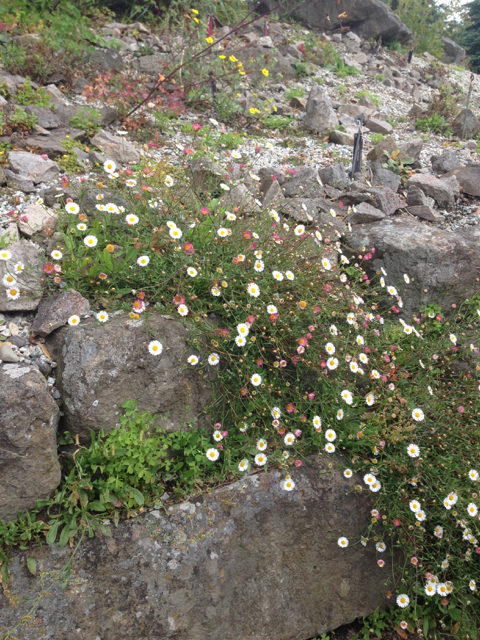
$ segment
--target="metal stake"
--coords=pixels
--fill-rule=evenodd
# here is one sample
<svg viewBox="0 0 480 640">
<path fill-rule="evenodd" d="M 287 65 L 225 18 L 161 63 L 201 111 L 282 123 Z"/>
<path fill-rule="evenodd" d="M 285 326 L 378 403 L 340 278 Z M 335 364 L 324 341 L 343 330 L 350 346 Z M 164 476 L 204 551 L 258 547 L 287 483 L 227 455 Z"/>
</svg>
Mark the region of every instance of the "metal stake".
<svg viewBox="0 0 480 640">
<path fill-rule="evenodd" d="M 462 141 L 464 138 L 465 130 L 466 126 L 466 122 L 468 111 L 470 98 L 472 90 L 474 76 L 475 75 L 471 74 L 470 79 L 470 83 L 469 90 L 467 96 L 466 106 L 464 120 L 461 139 Z"/>
</svg>

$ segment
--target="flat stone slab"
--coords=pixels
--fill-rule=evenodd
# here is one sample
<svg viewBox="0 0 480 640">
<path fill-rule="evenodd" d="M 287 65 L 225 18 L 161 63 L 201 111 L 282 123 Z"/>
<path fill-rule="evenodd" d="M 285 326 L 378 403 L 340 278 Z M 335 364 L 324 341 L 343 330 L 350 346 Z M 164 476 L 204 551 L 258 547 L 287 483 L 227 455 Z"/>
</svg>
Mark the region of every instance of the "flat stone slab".
<svg viewBox="0 0 480 640">
<path fill-rule="evenodd" d="M 39 305 L 37 314 L 34 319 L 31 329 L 34 334 L 45 337 L 61 326 L 65 325 L 73 314 L 82 317 L 90 313 L 90 308 L 89 302 L 75 290 L 71 289 L 49 297 L 42 300 Z"/>
<path fill-rule="evenodd" d="M 49 159 L 44 159 L 39 155 L 33 154 L 23 151 L 13 151 L 8 153 L 8 158 L 11 170 L 15 173 L 20 175 L 36 184 L 43 181 L 45 182 L 52 181 L 59 173 L 59 168 L 56 162 Z"/>
<path fill-rule="evenodd" d="M 32 204 L 27 206 L 26 211 L 19 217 L 18 225 L 20 232 L 25 236 L 30 237 L 39 232 L 47 228 L 54 230 L 58 221 L 58 216 L 54 211 L 42 205 Z"/>
<path fill-rule="evenodd" d="M 317 636 L 373 612 L 384 600 L 392 569 L 390 553 L 383 554 L 386 566 L 378 568 L 374 539 L 364 547 L 358 541 L 370 522 L 371 496 L 352 490 L 360 478 L 344 479 L 341 468 L 330 470 L 327 465 L 333 460 L 324 456 L 311 458 L 292 473 L 296 486 L 290 493 L 281 488 L 282 476 L 278 470 L 253 475 L 229 485 L 183 503 L 162 508 L 110 527 L 111 537 L 98 534 L 93 538 L 85 537 L 73 560 L 72 577 L 64 591 L 58 581 L 41 600 L 36 625 L 26 624 L 15 633 L 23 640 L 72 640 L 114 640 L 118 638 L 146 640 L 287 640 Z M 6 629 L 21 621 L 44 586 L 26 569 L 25 553 L 16 553 L 9 564 L 11 596 L 20 600 L 14 609 L 4 597 L 0 603 L 0 616 Z M 61 570 L 73 553 L 70 548 L 46 545 L 32 552 L 37 561 L 37 576 Z M 343 535 L 350 540 L 349 548 L 341 549 L 336 542 Z"/>
<path fill-rule="evenodd" d="M 34 310 L 38 307 L 42 294 L 42 281 L 44 274 L 42 268 L 44 255 L 38 246 L 31 242 L 24 240 L 20 240 L 9 245 L 7 249 L 11 254 L 11 259 L 4 261 L 0 260 L 0 280 L 2 280 L 4 275 L 8 272 L 14 274 L 20 291 L 20 296 L 15 300 L 8 299 L 5 287 L 0 287 L 0 312 L 9 311 L 29 311 Z M 20 262 L 24 265 L 24 269 L 20 273 L 14 270 L 14 265 Z"/>
</svg>

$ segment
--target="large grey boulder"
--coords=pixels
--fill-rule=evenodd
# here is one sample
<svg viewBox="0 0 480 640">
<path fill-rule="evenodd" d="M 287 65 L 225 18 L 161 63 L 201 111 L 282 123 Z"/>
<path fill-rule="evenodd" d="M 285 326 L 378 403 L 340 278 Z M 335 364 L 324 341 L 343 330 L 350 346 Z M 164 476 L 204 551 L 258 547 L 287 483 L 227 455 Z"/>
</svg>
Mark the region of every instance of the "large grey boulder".
<svg viewBox="0 0 480 640">
<path fill-rule="evenodd" d="M 426 195 L 434 199 L 437 204 L 441 207 L 449 208 L 454 206 L 455 200 L 460 195 L 458 179 L 454 176 L 438 178 L 435 176 L 427 174 L 414 174 L 407 182 L 407 190 L 412 186 L 415 186 L 422 190 Z"/>
<path fill-rule="evenodd" d="M 441 59 L 441 61 L 447 64 L 457 64 L 463 61 L 466 57 L 466 50 L 448 37 L 444 37 L 440 40 L 443 45 L 443 53 Z"/>
<path fill-rule="evenodd" d="M 471 139 L 480 132 L 480 122 L 471 109 L 462 109 L 458 115 L 457 115 L 452 124 L 452 130 L 455 136 L 461 137 L 464 130 L 464 138 L 468 140 Z M 465 130 L 463 129 L 465 124 Z M 466 121 L 465 118 L 465 113 L 466 115 Z"/>
<path fill-rule="evenodd" d="M 431 159 L 432 168 L 435 174 L 440 175 L 461 167 L 461 162 L 453 151 L 446 151 L 445 153 L 438 155 L 432 156 Z"/>
<path fill-rule="evenodd" d="M 448 310 L 453 303 L 460 304 L 470 295 L 479 291 L 480 267 L 480 254 L 478 250 L 480 239 L 480 227 L 471 227 L 466 231 L 446 231 L 425 225 L 412 219 L 404 217 L 386 218 L 382 221 L 356 228 L 350 233 L 344 234 L 344 245 L 356 254 L 364 247 L 375 247 L 374 259 L 368 264 L 372 271 L 372 276 L 383 267 L 387 273 L 387 283 L 397 286 L 404 303 L 403 311 L 408 315 L 418 312 L 420 307 L 432 303 L 440 304 L 443 310 Z M 406 286 L 404 282 L 404 273 L 409 275 L 411 282 Z"/>
<path fill-rule="evenodd" d="M 360 495 L 352 490 L 355 482 L 344 478 L 340 468 L 329 470 L 330 457 L 312 457 L 292 474 L 297 487 L 289 493 L 280 488 L 282 476 L 278 470 L 252 475 L 234 483 L 188 501 L 144 514 L 111 527 L 111 538 L 100 535 L 84 539 L 73 560 L 72 577 L 64 591 L 60 582 L 54 583 L 34 614 L 39 624 L 21 626 L 21 640 L 69 640 L 73 637 L 83 640 L 139 639 L 144 640 L 286 640 L 312 638 L 372 612 L 384 601 L 386 589 L 391 588 L 392 559 L 384 553 L 386 566 L 378 568 L 374 539 L 364 547 L 358 541 L 370 522 L 371 497 L 364 490 Z M 28 613 L 38 592 L 46 590 L 39 577 L 33 578 L 25 566 L 27 552 L 14 555 L 9 565 L 11 580 L 8 591 L 19 601 L 14 609 L 4 597 L 0 605 L 1 622 L 7 630 Z M 69 548 L 56 545 L 34 550 L 38 576 L 61 570 L 73 553 Z M 340 548 L 336 542 L 343 535 L 351 541 L 347 549 Z"/>
<path fill-rule="evenodd" d="M 52 230 L 56 227 L 58 220 L 58 216 L 56 212 L 42 205 L 36 204 L 28 204 L 23 214 L 20 218 L 18 224 L 19 229 L 23 236 L 30 237 L 39 232 L 47 228 Z"/>
<path fill-rule="evenodd" d="M 317 27 L 322 26 L 334 29 L 341 27 L 350 26 L 352 31 L 365 40 L 381 36 L 384 42 L 394 40 L 405 43 L 411 39 L 412 33 L 394 12 L 382 0 L 317 0 L 301 3 L 295 8 L 287 0 L 281 0 L 279 14 L 285 14 L 297 21 Z M 279 4 L 277 0 L 267 0 L 271 8 Z M 339 15 L 346 16 L 339 19 Z"/>
<path fill-rule="evenodd" d="M 57 453 L 56 432 L 60 414 L 59 409 L 48 389 L 44 378 L 37 368 L 21 363 L 17 364 L 0 364 L 0 520 L 12 520 L 16 518 L 17 513 L 33 508 L 38 500 L 48 498 L 59 484 L 61 476 Z"/>
<path fill-rule="evenodd" d="M 460 168 L 451 170 L 442 177 L 447 178 L 445 177 L 455 176 L 459 183 L 463 193 L 471 196 L 480 197 L 480 164 L 469 164 Z"/>
<path fill-rule="evenodd" d="M 45 159 L 40 156 L 23 151 L 12 151 L 8 153 L 8 158 L 11 170 L 15 173 L 37 184 L 41 182 L 46 182 L 51 181 L 57 177 L 59 173 L 59 167 L 57 163 L 49 159 Z"/>
<path fill-rule="evenodd" d="M 30 105 L 25 108 L 26 113 L 31 115 L 35 115 L 38 119 L 38 125 L 43 128 L 47 130 L 54 129 L 60 126 L 61 122 L 57 114 L 53 113 L 50 109 L 43 107 L 39 107 L 34 105 Z"/>
<path fill-rule="evenodd" d="M 292 197 L 299 196 L 303 198 L 321 198 L 324 194 L 324 190 L 322 182 L 319 176 L 319 172 L 317 167 L 306 167 L 298 167 L 295 174 L 285 180 L 285 183 L 282 188 L 283 194 L 287 197 Z"/>
<path fill-rule="evenodd" d="M 91 143 L 99 148 L 110 159 L 118 163 L 129 163 L 136 162 L 140 159 L 140 155 L 133 143 L 120 136 L 116 136 L 102 129 L 91 139 Z"/>
<path fill-rule="evenodd" d="M 38 154 L 46 154 L 50 160 L 65 156 L 65 149 L 62 142 L 67 139 L 74 141 L 83 137 L 85 133 L 83 130 L 73 129 L 69 127 L 62 126 L 50 131 L 49 135 L 35 134 L 28 137 L 21 142 L 22 146 L 27 147 L 35 148 Z"/>
<path fill-rule="evenodd" d="M 400 186 L 401 182 L 400 176 L 387 169 L 383 168 L 379 162 L 374 162 L 370 167 L 372 174 L 372 179 L 371 181 L 373 186 L 381 186 L 390 188 L 392 191 L 397 192 Z"/>
<path fill-rule="evenodd" d="M 343 187 L 347 186 L 348 182 L 348 177 L 346 173 L 344 165 L 341 163 L 338 163 L 319 169 L 319 176 L 323 183 L 332 186 Z"/>
<path fill-rule="evenodd" d="M 195 367 L 187 365 L 187 357 L 193 353 L 200 354 L 186 344 L 187 331 L 181 321 L 156 313 L 148 319 L 148 326 L 144 320 L 134 322 L 125 317 L 116 317 L 101 325 L 92 318 L 75 327 L 63 327 L 48 336 L 46 342 L 53 359 L 58 362 L 57 373 L 57 384 L 63 398 L 66 428 L 73 434 L 79 434 L 82 440 L 90 440 L 89 429 L 109 431 L 118 424 L 122 403 L 128 400 L 136 400 L 140 409 L 149 411 L 165 418 L 162 423 L 168 430 L 176 430 L 190 422 L 205 426 L 209 423 L 205 415 L 200 415 L 211 399 L 212 388 L 208 378 L 214 376 L 215 368 L 207 364 Z M 160 340 L 163 346 L 162 355 L 154 356 L 148 352 L 148 343 L 154 339 Z"/>
<path fill-rule="evenodd" d="M 306 107 L 306 115 L 303 122 L 306 127 L 316 132 L 321 133 L 327 132 L 330 129 L 334 129 L 338 123 L 338 119 L 326 90 L 322 86 L 314 85 L 309 94 Z"/>
<path fill-rule="evenodd" d="M 34 310 L 38 307 L 42 294 L 42 282 L 44 274 L 42 270 L 43 253 L 37 245 L 32 242 L 24 240 L 19 240 L 8 245 L 8 250 L 11 254 L 11 259 L 4 261 L 0 261 L 0 282 L 7 273 L 13 274 L 16 278 L 18 287 L 20 291 L 20 296 L 14 300 L 7 298 L 5 287 L 0 287 L 0 312 L 11 311 L 29 311 Z M 25 268 L 20 272 L 14 271 L 14 266 L 18 263 L 22 263 Z"/>
</svg>

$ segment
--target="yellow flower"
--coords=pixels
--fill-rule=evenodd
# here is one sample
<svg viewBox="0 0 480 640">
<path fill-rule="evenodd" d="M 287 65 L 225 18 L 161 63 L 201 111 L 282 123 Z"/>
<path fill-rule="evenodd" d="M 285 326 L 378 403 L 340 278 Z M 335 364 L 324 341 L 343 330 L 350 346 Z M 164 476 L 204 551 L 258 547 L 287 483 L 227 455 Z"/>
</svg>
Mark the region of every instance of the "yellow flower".
<svg viewBox="0 0 480 640">
<path fill-rule="evenodd" d="M 251 114 L 255 114 L 256 110 L 255 108 L 250 108 L 249 110 Z"/>
<path fill-rule="evenodd" d="M 111 253 L 113 252 L 115 248 L 114 247 L 113 245 L 109 244 L 106 246 L 106 250 Z"/>
<path fill-rule="evenodd" d="M 272 105 L 273 110 L 276 112 L 277 112 L 277 109 L 275 105 Z"/>
<path fill-rule="evenodd" d="M 212 44 L 213 44 L 213 38 L 211 37 L 207 37 L 206 39 L 207 43 Z"/>
<path fill-rule="evenodd" d="M 233 62 L 238 62 L 238 61 L 235 56 L 231 55 L 229 58 L 230 61 Z"/>
<path fill-rule="evenodd" d="M 222 55 L 219 55 L 219 58 L 223 60 L 224 59 L 226 59 L 226 56 Z"/>
<path fill-rule="evenodd" d="M 194 14 L 198 15 L 199 11 L 198 13 L 198 10 L 194 9 L 191 10 Z"/>
<path fill-rule="evenodd" d="M 192 19 L 197 23 L 199 24 L 199 20 L 195 17 Z"/>
<path fill-rule="evenodd" d="M 268 77 L 269 73 L 268 69 L 264 68 L 263 70 L 262 68 L 262 72 L 265 77 Z"/>
<path fill-rule="evenodd" d="M 247 74 L 242 70 L 239 69 L 239 75 L 240 75 L 242 76 Z"/>
</svg>

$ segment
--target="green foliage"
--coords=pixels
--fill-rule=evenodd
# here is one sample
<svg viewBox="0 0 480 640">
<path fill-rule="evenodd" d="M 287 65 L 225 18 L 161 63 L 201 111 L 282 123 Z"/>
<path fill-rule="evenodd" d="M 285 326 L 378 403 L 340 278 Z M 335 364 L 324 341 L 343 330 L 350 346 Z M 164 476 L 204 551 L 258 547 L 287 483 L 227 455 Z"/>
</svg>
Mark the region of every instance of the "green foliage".
<svg viewBox="0 0 480 640">
<path fill-rule="evenodd" d="M 98 132 L 101 127 L 101 121 L 102 117 L 98 110 L 88 106 L 83 106 L 69 121 L 70 126 L 85 131 L 87 137 L 91 138 Z"/>
<path fill-rule="evenodd" d="M 18 90 L 15 97 L 15 102 L 19 104 L 27 106 L 30 105 L 34 105 L 39 107 L 50 108 L 51 97 L 45 92 L 44 88 L 33 89 L 30 78 L 27 77 L 25 82 Z"/>
<path fill-rule="evenodd" d="M 79 142 L 69 138 L 60 141 L 66 152 L 63 156 L 57 159 L 57 162 L 61 168 L 65 169 L 67 173 L 85 172 L 85 167 L 79 162 L 78 157 L 75 152 L 75 148 L 85 152 L 87 150 L 86 146 Z"/>
<path fill-rule="evenodd" d="M 360 72 L 354 67 L 349 65 L 345 65 L 345 64 L 341 58 L 337 56 L 335 63 L 335 65 L 327 64 L 326 67 L 333 71 L 337 76 L 337 77 L 344 78 L 351 75 L 358 75 Z"/>
<path fill-rule="evenodd" d="M 284 97 L 286 101 L 290 101 L 293 97 L 300 98 L 305 97 L 306 93 L 303 89 L 293 88 L 295 87 L 290 87 L 285 92 Z"/>
<path fill-rule="evenodd" d="M 346 92 L 346 88 L 345 85 L 341 84 L 337 86 L 337 91 L 342 95 Z"/>
<path fill-rule="evenodd" d="M 467 12 L 463 27 L 458 34 L 456 41 L 464 47 L 471 63 L 471 67 L 474 72 L 478 73 L 480 69 L 480 0 L 474 0 L 465 5 Z"/>
<path fill-rule="evenodd" d="M 7 99 L 11 96 L 10 91 L 8 84 L 2 80 L 0 80 L 0 96 L 6 99 Z"/>
<path fill-rule="evenodd" d="M 403 46 L 399 41 L 395 40 L 391 40 L 386 43 L 386 48 L 392 51 L 394 51 L 398 53 L 404 53 L 405 51 L 404 47 Z"/>
<path fill-rule="evenodd" d="M 377 144 L 385 138 L 385 137 L 383 134 L 379 133 L 370 133 L 370 138 L 373 144 Z"/>
<path fill-rule="evenodd" d="M 355 97 L 359 98 L 366 97 L 373 101 L 376 106 L 380 106 L 381 102 L 380 98 L 377 95 L 373 94 L 366 90 L 361 90 L 355 94 Z"/>
<path fill-rule="evenodd" d="M 307 64 L 303 62 L 297 61 L 294 66 L 295 66 L 295 71 L 296 73 L 299 78 L 304 78 L 308 76 L 309 75 L 308 70 L 308 66 Z"/>
<path fill-rule="evenodd" d="M 15 106 L 14 110 L 10 109 L 9 106 L 5 106 L 3 110 L 0 110 L 0 135 L 11 135 L 14 131 L 27 132 L 32 132 L 39 119 L 34 115 L 29 115 L 19 107 Z"/>
<path fill-rule="evenodd" d="M 292 123 L 294 120 L 294 116 L 279 116 L 271 115 L 266 118 L 262 121 L 263 126 L 267 129 L 283 131 L 290 128 Z"/>
<path fill-rule="evenodd" d="M 415 50 L 419 53 L 426 51 L 440 58 L 443 51 L 443 45 L 440 40 L 445 33 L 447 22 L 450 18 L 454 16 L 456 8 L 454 3 L 448 4 L 439 4 L 433 3 L 429 4 L 423 0 L 388 0 L 387 4 L 394 8 L 399 17 L 414 34 L 415 42 Z"/>
<path fill-rule="evenodd" d="M 434 133 L 446 136 L 452 136 L 452 131 L 449 122 L 446 121 L 444 117 L 437 114 L 434 114 L 421 119 L 417 119 L 416 124 L 416 128 L 421 131 L 430 131 Z"/>
<path fill-rule="evenodd" d="M 400 176 L 403 185 L 408 179 L 412 174 L 410 167 L 415 161 L 413 158 L 406 158 L 402 160 L 398 159 L 399 151 L 397 150 L 391 153 L 385 150 L 384 153 L 387 157 L 387 162 L 382 164 L 382 167 L 387 169 Z"/>
<path fill-rule="evenodd" d="M 385 78 L 384 74 L 378 73 L 380 74 L 375 74 L 374 79 L 375 81 L 382 82 L 386 79 Z"/>
</svg>

